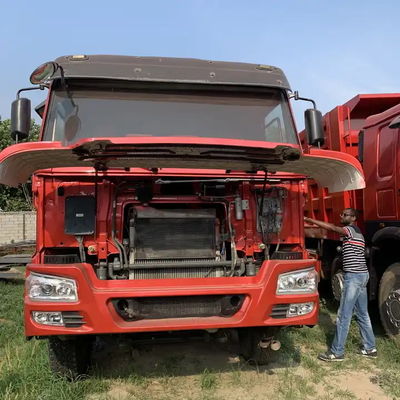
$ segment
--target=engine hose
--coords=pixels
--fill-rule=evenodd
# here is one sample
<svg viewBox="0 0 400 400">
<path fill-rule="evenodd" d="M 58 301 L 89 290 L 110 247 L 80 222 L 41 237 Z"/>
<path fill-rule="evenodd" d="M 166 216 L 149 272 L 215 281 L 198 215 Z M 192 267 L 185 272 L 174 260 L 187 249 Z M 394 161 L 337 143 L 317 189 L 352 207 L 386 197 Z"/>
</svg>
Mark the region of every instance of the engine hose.
<svg viewBox="0 0 400 400">
<path fill-rule="evenodd" d="M 233 202 L 228 202 L 227 206 L 228 210 L 228 227 L 230 235 L 231 241 L 231 270 L 229 274 L 229 276 L 233 276 L 235 271 L 235 268 L 237 260 L 237 254 L 235 242 L 233 232 L 231 221 L 231 216 L 230 205 L 235 203 Z"/>
<path fill-rule="evenodd" d="M 265 175 L 263 185 L 260 202 L 258 209 L 261 233 L 263 241 L 266 247 L 265 246 L 264 255 L 266 260 L 269 260 L 270 257 L 269 254 L 268 233 L 266 233 L 266 230 L 263 221 L 262 217 L 264 206 L 264 200 L 266 188 L 267 180 L 267 170 L 264 170 Z"/>
<path fill-rule="evenodd" d="M 117 279 L 115 275 L 113 270 L 113 266 L 112 263 L 109 263 L 108 266 L 108 273 L 111 279 L 115 280 L 116 279 Z"/>
<path fill-rule="evenodd" d="M 83 242 L 83 236 L 76 236 L 76 239 L 79 245 L 79 250 L 81 263 L 86 263 L 86 256 L 84 247 Z"/>
<path fill-rule="evenodd" d="M 111 235 L 112 241 L 117 249 L 119 253 L 121 262 L 124 266 L 125 267 L 126 263 L 125 265 L 124 249 L 122 248 L 122 244 L 119 243 L 115 236 L 115 207 L 116 202 L 114 199 L 113 204 L 113 209 L 112 224 L 112 228 Z M 112 277 L 112 279 L 115 279 L 115 277 Z M 112 265 L 111 268 L 112 270 Z M 110 272 L 110 267 L 109 270 Z"/>
<path fill-rule="evenodd" d="M 119 242 L 115 235 L 116 215 L 116 199 L 118 190 L 117 186 L 114 193 L 113 204 L 112 226 L 112 233 L 111 231 L 112 240 L 114 244 L 117 248 L 119 252 L 122 265 L 123 265 L 124 269 L 128 269 L 129 267 L 128 258 L 122 244 Z"/>
<path fill-rule="evenodd" d="M 223 202 L 224 203 L 227 210 L 226 211 L 228 219 L 228 227 L 230 236 L 231 244 L 231 268 L 228 276 L 233 276 L 235 271 L 235 267 L 237 262 L 237 253 L 236 248 L 233 231 L 231 220 L 231 216 L 230 205 L 235 203 L 233 200 L 233 202 L 226 199 L 225 197 L 221 196 L 201 196 L 201 199 L 207 199 L 211 198 L 213 199 L 217 199 Z"/>
</svg>

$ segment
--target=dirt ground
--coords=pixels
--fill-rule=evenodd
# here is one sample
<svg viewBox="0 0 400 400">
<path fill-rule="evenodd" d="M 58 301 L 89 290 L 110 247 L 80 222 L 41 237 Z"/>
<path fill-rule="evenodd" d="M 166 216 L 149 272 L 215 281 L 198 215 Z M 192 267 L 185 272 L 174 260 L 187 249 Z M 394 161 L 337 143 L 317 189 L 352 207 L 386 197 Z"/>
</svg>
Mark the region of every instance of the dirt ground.
<svg viewBox="0 0 400 400">
<path fill-rule="evenodd" d="M 113 400 L 140 399 L 227 399 L 231 400 L 254 399 L 350 399 L 373 400 L 390 400 L 394 398 L 386 396 L 378 384 L 374 371 L 334 371 L 328 379 L 329 383 L 321 382 L 314 384 L 310 383 L 310 372 L 299 363 L 285 362 L 277 352 L 273 362 L 267 367 L 250 366 L 239 357 L 234 344 L 195 341 L 197 342 L 159 344 L 135 346 L 125 343 L 101 343 L 95 354 L 96 369 L 105 379 L 112 379 L 112 384 L 108 392 L 103 394 L 90 395 L 89 400 L 109 399 Z M 321 363 L 320 369 L 326 368 L 326 364 Z M 302 381 L 307 390 L 301 388 Z"/>
</svg>

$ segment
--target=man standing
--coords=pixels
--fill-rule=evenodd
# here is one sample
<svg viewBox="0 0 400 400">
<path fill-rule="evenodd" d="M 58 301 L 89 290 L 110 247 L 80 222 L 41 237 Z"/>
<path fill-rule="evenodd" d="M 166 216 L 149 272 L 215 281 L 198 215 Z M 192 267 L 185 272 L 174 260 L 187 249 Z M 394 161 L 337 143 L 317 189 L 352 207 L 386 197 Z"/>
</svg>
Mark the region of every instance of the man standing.
<svg viewBox="0 0 400 400">
<path fill-rule="evenodd" d="M 343 291 L 341 297 L 336 324 L 336 329 L 335 336 L 330 349 L 325 353 L 319 355 L 318 358 L 324 361 L 344 361 L 345 345 L 353 313 L 355 313 L 359 327 L 363 345 L 360 351 L 361 355 L 372 358 L 377 357 L 377 353 L 374 335 L 368 311 L 368 307 L 367 284 L 369 279 L 369 275 L 365 257 L 365 242 L 360 230 L 354 223 L 356 220 L 356 210 L 347 207 L 340 215 L 343 227 L 305 217 L 305 222 L 316 225 L 324 229 L 339 233 L 343 241 L 342 249 L 344 278 Z"/>
</svg>

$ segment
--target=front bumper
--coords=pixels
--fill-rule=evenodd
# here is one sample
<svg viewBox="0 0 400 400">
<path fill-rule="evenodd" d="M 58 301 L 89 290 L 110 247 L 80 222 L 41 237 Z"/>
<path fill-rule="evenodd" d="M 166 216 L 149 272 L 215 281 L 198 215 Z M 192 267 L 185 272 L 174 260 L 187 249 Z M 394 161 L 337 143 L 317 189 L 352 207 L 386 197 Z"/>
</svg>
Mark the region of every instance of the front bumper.
<svg viewBox="0 0 400 400">
<path fill-rule="evenodd" d="M 265 261 L 257 276 L 251 277 L 205 278 L 197 278 L 150 280 L 98 280 L 90 264 L 46 265 L 30 264 L 27 268 L 27 275 L 33 272 L 42 274 L 60 276 L 75 279 L 77 283 L 79 300 L 75 303 L 31 301 L 25 294 L 25 333 L 27 337 L 55 335 L 123 333 L 226 328 L 233 328 L 257 326 L 275 326 L 316 325 L 318 318 L 318 293 L 289 295 L 276 295 L 277 275 L 286 272 L 308 268 L 315 265 L 315 260 L 273 260 Z M 113 304 L 113 299 L 147 297 L 192 296 L 200 296 L 217 295 L 241 295 L 245 298 L 239 310 L 232 316 L 192 317 L 180 318 L 146 319 L 131 321 L 124 320 L 116 311 Z M 51 326 L 38 324 L 32 320 L 32 311 L 58 311 L 79 314 L 85 322 L 80 326 Z M 293 303 L 305 303 L 312 301 L 315 305 L 313 311 L 306 315 L 287 318 L 283 317 L 278 318 L 271 316 L 274 306 Z"/>
</svg>

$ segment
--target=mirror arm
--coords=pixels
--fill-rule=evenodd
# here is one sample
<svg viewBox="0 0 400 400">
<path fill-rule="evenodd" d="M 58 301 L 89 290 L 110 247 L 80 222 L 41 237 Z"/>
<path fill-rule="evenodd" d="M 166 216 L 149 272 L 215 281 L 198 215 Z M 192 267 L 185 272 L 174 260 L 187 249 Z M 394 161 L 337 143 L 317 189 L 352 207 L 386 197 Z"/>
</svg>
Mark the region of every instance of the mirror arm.
<svg viewBox="0 0 400 400">
<path fill-rule="evenodd" d="M 301 100 L 311 102 L 313 104 L 313 108 L 316 109 L 316 104 L 314 100 L 312 99 L 301 97 L 300 98 L 299 93 L 298 91 L 294 91 L 294 93 L 288 97 L 293 98 L 295 99 L 293 100 Z"/>
<path fill-rule="evenodd" d="M 46 86 L 41 84 L 41 85 L 36 86 L 32 87 L 19 89 L 17 92 L 16 98 L 19 99 L 20 97 L 20 93 L 24 91 L 37 90 L 43 90 L 47 87 Z"/>
</svg>

